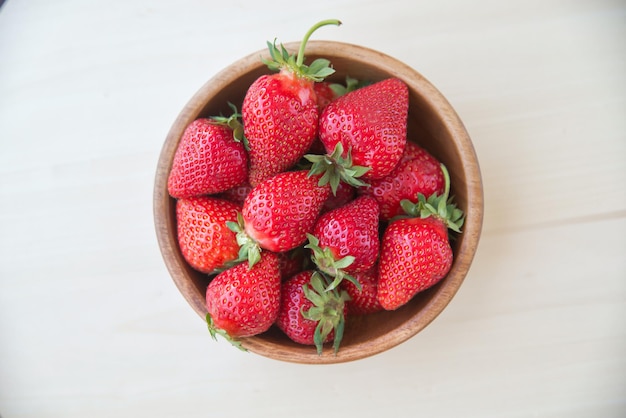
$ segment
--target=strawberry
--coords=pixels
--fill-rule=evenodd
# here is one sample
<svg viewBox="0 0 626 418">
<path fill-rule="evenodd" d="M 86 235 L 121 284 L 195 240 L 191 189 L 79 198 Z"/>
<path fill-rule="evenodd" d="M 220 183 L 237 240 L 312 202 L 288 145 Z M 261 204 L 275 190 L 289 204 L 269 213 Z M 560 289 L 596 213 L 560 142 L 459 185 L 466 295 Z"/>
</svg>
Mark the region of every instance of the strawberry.
<svg viewBox="0 0 626 418">
<path fill-rule="evenodd" d="M 344 277 L 353 280 L 350 274 L 370 269 L 376 262 L 380 246 L 378 230 L 379 208 L 375 199 L 369 196 L 362 196 L 341 207 L 330 211 L 320 216 L 316 222 L 312 233 L 309 237 L 309 244 L 304 248 L 310 248 L 313 253 L 312 257 L 319 270 L 326 274 L 335 278 L 330 288 L 337 286 Z"/>
<path fill-rule="evenodd" d="M 353 164 L 371 169 L 362 175 L 363 179 L 369 180 L 382 178 L 389 174 L 399 162 L 406 145 L 406 137 L 408 110 L 408 88 L 404 82 L 393 77 L 352 91 L 338 98 L 326 106 L 319 118 L 319 137 L 329 155 L 336 150 L 337 143 L 342 144 L 344 158 L 350 151 Z"/>
<path fill-rule="evenodd" d="M 429 196 L 435 193 L 441 194 L 444 190 L 444 177 L 438 161 L 424 149 L 414 144 L 409 142 L 401 161 L 390 174 L 383 178 L 369 181 L 369 187 L 359 187 L 359 194 L 371 196 L 377 200 L 380 206 L 381 220 L 388 221 L 397 215 L 405 214 L 399 202 L 406 199 L 416 202 L 418 193 Z"/>
<path fill-rule="evenodd" d="M 355 199 L 357 193 L 357 189 L 349 184 L 344 182 L 340 182 L 336 191 L 334 195 L 329 196 L 323 207 L 322 212 L 324 213 L 329 211 L 343 206 Z"/>
<path fill-rule="evenodd" d="M 401 158 L 401 162 L 424 156 L 425 153 L 429 155 L 425 150 L 416 143 L 408 140 L 406 146 Z M 430 157 L 435 158 L 431 155 Z M 439 164 L 439 162 L 436 163 Z"/>
<path fill-rule="evenodd" d="M 246 182 L 227 190 L 223 192 L 218 195 L 219 197 L 236 203 L 242 205 L 252 188 L 253 187 Z"/>
<path fill-rule="evenodd" d="M 360 285 L 360 289 L 352 281 L 343 281 L 339 287 L 347 292 L 350 298 L 347 302 L 347 311 L 349 315 L 361 315 L 373 313 L 383 310 L 378 298 L 378 284 L 377 265 L 370 269 L 362 272 L 354 273 L 353 276 Z"/>
<path fill-rule="evenodd" d="M 316 93 L 319 109 L 322 110 L 331 102 L 337 98 L 349 92 L 357 89 L 369 84 L 369 82 L 364 82 L 348 76 L 346 75 L 345 84 L 335 83 L 324 81 L 318 82 L 314 84 L 314 89 Z"/>
<path fill-rule="evenodd" d="M 334 72 L 326 59 L 317 59 L 308 66 L 304 64 L 304 50 L 309 37 L 319 27 L 332 24 L 337 25 L 341 23 L 337 20 L 325 20 L 314 25 L 305 35 L 296 56 L 290 55 L 283 45 L 279 47 L 268 42 L 271 59 L 264 61 L 270 69 L 279 73 L 262 75 L 249 86 L 243 101 L 242 112 L 245 136 L 248 142 L 250 163 L 249 182 L 253 186 L 274 175 L 290 168 L 307 152 L 317 135 L 317 128 L 319 113 L 314 83 L 319 82 Z"/>
<path fill-rule="evenodd" d="M 445 167 L 441 165 L 445 180 L 445 190 L 441 196 L 434 194 L 427 199 L 419 193 L 417 205 L 405 199 L 401 205 L 411 217 L 398 219 L 391 222 L 385 231 L 382 240 L 379 267 L 378 300 L 385 310 L 394 310 L 405 304 L 418 293 L 434 285 L 446 276 L 452 265 L 453 253 L 449 243 L 448 228 L 459 233 L 464 219 L 462 211 L 449 201 L 449 176 Z"/>
<path fill-rule="evenodd" d="M 227 226 L 227 222 L 236 220 L 240 206 L 232 202 L 212 197 L 200 196 L 201 197 L 184 198 L 178 199 L 176 203 L 177 233 L 179 246 L 185 260 L 195 269 L 205 273 L 209 273 L 221 268 L 238 257 L 239 246 L 236 240 L 236 236 Z"/>
<path fill-rule="evenodd" d="M 309 264 L 310 259 L 309 258 L 303 247 L 298 247 L 290 251 L 276 253 L 279 259 L 281 275 L 282 280 L 285 280 L 306 269 Z"/>
<path fill-rule="evenodd" d="M 279 173 L 254 187 L 244 201 L 242 211 L 237 223 L 228 223 L 230 229 L 237 233 L 237 239 L 241 246 L 240 259 L 248 258 L 252 266 L 256 262 L 261 249 L 277 252 L 289 251 L 303 244 L 307 238 L 306 234 L 311 232 L 315 222 L 326 200 L 330 194 L 330 189 L 328 185 L 318 186 L 319 176 L 309 176 L 307 170 L 298 170 Z"/>
<path fill-rule="evenodd" d="M 343 335 L 345 323 L 347 293 L 344 291 L 340 292 L 336 289 L 329 291 L 324 290 L 328 281 L 318 272 L 308 270 L 297 274 L 283 282 L 281 290 L 281 302 L 279 312 L 275 324 L 294 342 L 307 345 L 315 345 L 318 353 L 322 353 L 324 343 L 332 341 L 335 353 L 339 348 Z"/>
<path fill-rule="evenodd" d="M 248 174 L 248 157 L 242 141 L 242 128 L 238 119 L 239 115 L 235 112 L 230 118 L 221 117 L 201 118 L 196 120 L 189 124 L 183 133 L 174 156 L 173 163 L 168 179 L 168 193 L 175 198 L 184 198 L 210 194 L 215 194 L 236 186 L 246 181 Z"/>
<path fill-rule="evenodd" d="M 332 83 L 323 81 L 321 82 L 314 83 L 314 90 L 316 94 L 318 106 L 319 110 L 323 110 L 326 106 L 336 98 L 336 94 L 332 87 Z"/>
<path fill-rule="evenodd" d="M 322 112 L 326 106 L 337 98 L 349 92 L 370 84 L 368 81 L 360 81 L 346 75 L 345 84 L 335 83 L 324 81 L 314 83 L 314 90 L 316 94 L 319 112 Z M 317 138 L 316 138 L 308 151 L 309 153 L 316 154 L 325 154 L 326 152 L 323 143 Z"/>
<path fill-rule="evenodd" d="M 259 334 L 266 331 L 276 320 L 280 305 L 280 297 L 281 285 L 278 256 L 271 253 L 264 253 L 258 263 L 251 270 L 246 263 L 240 263 L 218 274 L 209 284 L 206 291 L 207 324 L 213 339 L 218 333 L 234 344 L 239 345 L 235 339 Z"/>
</svg>

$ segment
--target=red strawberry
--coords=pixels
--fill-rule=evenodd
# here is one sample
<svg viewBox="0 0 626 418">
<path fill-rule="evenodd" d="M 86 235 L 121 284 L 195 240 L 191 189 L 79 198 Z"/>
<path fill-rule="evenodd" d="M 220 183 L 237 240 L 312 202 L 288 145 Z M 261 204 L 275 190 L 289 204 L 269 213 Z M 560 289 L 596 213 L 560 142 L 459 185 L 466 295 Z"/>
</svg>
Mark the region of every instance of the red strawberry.
<svg viewBox="0 0 626 418">
<path fill-rule="evenodd" d="M 328 82 L 318 82 L 314 84 L 314 90 L 316 94 L 317 99 L 318 107 L 321 110 L 327 106 L 331 102 L 336 98 L 336 93 L 332 88 L 332 84 Z"/>
<path fill-rule="evenodd" d="M 242 129 L 235 112 L 230 118 L 217 117 L 196 119 L 186 128 L 179 142 L 168 179 L 168 191 L 171 196 L 177 198 L 183 198 L 218 193 L 238 185 L 246 181 L 248 174 L 248 157 L 241 139 Z"/>
<path fill-rule="evenodd" d="M 453 255 L 449 242 L 448 227 L 458 233 L 463 222 L 463 213 L 448 201 L 449 187 L 449 175 L 442 164 L 445 181 L 445 190 L 443 196 L 433 195 L 426 199 L 423 195 L 419 194 L 417 205 L 407 200 L 401 203 L 409 215 L 419 217 L 398 219 L 390 223 L 383 235 L 379 265 L 378 299 L 385 310 L 394 310 L 405 304 L 418 293 L 434 285 L 446 276 L 452 265 Z"/>
<path fill-rule="evenodd" d="M 337 143 L 342 143 L 345 157 L 350 150 L 354 165 L 371 168 L 361 177 L 368 180 L 381 178 L 389 174 L 398 163 L 406 145 L 406 136 L 408 109 L 408 88 L 404 82 L 394 77 L 357 89 L 338 98 L 326 107 L 319 118 L 319 136 L 328 154 L 334 153 Z"/>
<path fill-rule="evenodd" d="M 296 57 L 290 56 L 288 51 L 281 44 L 280 49 L 274 44 L 268 43 L 271 59 L 265 62 L 271 70 L 276 70 L 280 72 L 270 75 L 264 75 L 255 80 L 249 88 L 244 98 L 242 111 L 245 135 L 248 141 L 250 162 L 249 183 L 254 186 L 266 179 L 295 165 L 300 158 L 307 152 L 317 135 L 317 125 L 319 113 L 314 83 L 335 72 L 329 66 L 329 60 L 317 59 L 308 66 L 304 64 L 304 50 L 308 39 L 315 30 L 322 26 L 331 24 L 340 25 L 338 20 L 327 20 L 318 23 L 309 30 L 303 39 Z"/>
<path fill-rule="evenodd" d="M 266 331 L 275 322 L 280 306 L 280 292 L 281 284 L 278 257 L 270 252 L 263 254 L 260 260 L 251 270 L 246 263 L 240 263 L 218 274 L 209 284 L 206 291 L 207 323 L 212 336 L 219 334 L 231 341 L 236 338 L 253 336 Z"/>
<path fill-rule="evenodd" d="M 345 84 L 327 82 L 325 81 L 314 83 L 314 89 L 317 96 L 318 106 L 321 111 L 331 102 L 337 98 L 349 92 L 369 84 L 368 82 L 361 82 L 358 80 L 348 76 L 347 75 Z"/>
<path fill-rule="evenodd" d="M 380 205 L 381 219 L 387 221 L 398 215 L 405 214 L 399 202 L 406 199 L 416 202 L 418 193 L 429 196 L 435 193 L 441 194 L 444 190 L 444 177 L 438 161 L 424 149 L 414 144 L 409 142 L 401 161 L 391 173 L 382 179 L 369 181 L 370 187 L 362 187 L 358 189 L 360 194 L 374 197 Z"/>
<path fill-rule="evenodd" d="M 335 194 L 330 196 L 325 203 L 323 207 L 322 212 L 327 212 L 331 210 L 336 209 L 345 205 L 355 199 L 357 192 L 356 188 L 344 182 L 340 182 L 336 191 Z"/>
<path fill-rule="evenodd" d="M 210 273 L 217 269 L 221 268 L 238 257 L 239 247 L 236 240 L 236 235 L 225 225 L 229 221 L 236 221 L 240 206 L 232 202 L 211 197 L 202 196 L 185 199 L 185 198 L 178 199 L 176 204 L 177 232 L 179 246 L 184 258 L 194 269 L 206 273 Z"/>
<path fill-rule="evenodd" d="M 227 190 L 219 194 L 219 197 L 236 203 L 242 205 L 252 188 L 253 187 L 246 182 L 242 184 L 233 188 Z"/>
<path fill-rule="evenodd" d="M 401 158 L 401 162 L 419 157 L 423 157 L 425 150 L 416 143 L 408 140 L 406 146 Z"/>
<path fill-rule="evenodd" d="M 242 247 L 242 255 L 247 254 L 251 264 L 253 265 L 261 249 L 277 252 L 289 251 L 303 244 L 307 239 L 306 234 L 311 232 L 315 222 L 326 200 L 330 194 L 330 186 L 318 186 L 319 177 L 309 176 L 307 170 L 299 170 L 280 173 L 264 181 L 253 188 L 245 200 L 238 224 L 229 223 L 229 227 L 238 234 L 238 241 Z"/>
<path fill-rule="evenodd" d="M 357 89 L 369 84 L 369 82 L 361 82 L 358 80 L 351 77 L 347 76 L 345 85 L 337 83 L 333 83 L 325 81 L 314 83 L 314 88 L 317 98 L 318 108 L 321 114 L 325 107 L 337 98 L 349 92 Z M 309 153 L 322 155 L 326 153 L 323 143 L 317 138 L 316 138 L 308 151 Z"/>
<path fill-rule="evenodd" d="M 281 303 L 276 324 L 290 339 L 297 343 L 316 346 L 318 354 L 322 353 L 324 343 L 334 341 L 334 349 L 336 353 L 342 340 L 345 323 L 346 307 L 345 303 L 348 297 L 346 292 L 340 292 L 336 289 L 329 291 L 325 290 L 326 282 L 321 274 L 311 270 L 307 270 L 296 275 L 283 282 L 281 292 Z"/>
<path fill-rule="evenodd" d="M 353 283 L 347 280 L 342 282 L 340 286 L 347 292 L 351 299 L 347 301 L 348 314 L 353 315 L 359 315 L 368 314 L 380 311 L 383 309 L 378 299 L 378 283 L 377 266 L 365 271 L 352 274 L 353 276 L 360 285 L 361 290 Z"/>
<path fill-rule="evenodd" d="M 368 196 L 362 196 L 343 206 L 323 214 L 316 222 L 312 233 L 309 237 L 309 244 L 305 247 L 311 249 L 313 253 L 313 261 L 321 271 L 335 278 L 331 287 L 337 286 L 344 277 L 351 278 L 346 275 L 370 269 L 376 262 L 380 246 L 378 230 L 379 210 L 376 200 Z"/>
<path fill-rule="evenodd" d="M 303 247 L 298 247 L 290 251 L 277 253 L 279 260 L 282 280 L 285 280 L 306 269 L 306 267 L 310 264 L 308 256 Z"/>
</svg>

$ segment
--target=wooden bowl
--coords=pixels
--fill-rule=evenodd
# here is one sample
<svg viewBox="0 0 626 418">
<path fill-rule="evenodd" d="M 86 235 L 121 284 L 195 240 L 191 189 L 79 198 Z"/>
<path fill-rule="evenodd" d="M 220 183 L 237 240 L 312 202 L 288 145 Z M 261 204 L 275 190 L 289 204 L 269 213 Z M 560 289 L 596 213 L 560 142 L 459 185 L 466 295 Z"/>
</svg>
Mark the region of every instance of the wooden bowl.
<svg viewBox="0 0 626 418">
<path fill-rule="evenodd" d="M 451 176 L 451 189 L 457 204 L 467 214 L 463 232 L 452 244 L 455 258 L 448 276 L 433 287 L 415 296 L 409 303 L 395 311 L 387 311 L 365 316 L 348 317 L 343 341 L 337 355 L 328 347 L 320 357 L 313 347 L 300 345 L 292 342 L 274 326 L 264 334 L 244 339 L 241 344 L 250 351 L 271 358 L 289 362 L 319 364 L 353 361 L 379 353 L 398 345 L 416 334 L 437 317 L 450 302 L 465 278 L 475 253 L 481 232 L 483 213 L 483 197 L 480 171 L 474 148 L 463 124 L 450 104 L 434 86 L 415 70 L 385 54 L 356 45 L 326 41 L 309 41 L 306 51 L 306 63 L 322 56 L 330 60 L 336 72 L 329 80 L 344 81 L 346 74 L 361 80 L 376 81 L 392 77 L 400 78 L 408 85 L 410 98 L 408 122 L 408 138 L 426 149 L 447 166 Z M 154 198 L 154 214 L 157 237 L 165 263 L 178 289 L 203 322 L 206 315 L 205 298 L 208 276 L 192 269 L 183 258 L 177 244 L 175 210 L 175 200 L 167 194 L 167 180 L 177 145 L 186 126 L 196 118 L 229 113 L 228 101 L 240 106 L 248 87 L 258 76 L 270 72 L 261 61 L 261 56 L 269 57 L 265 50 L 252 54 L 230 65 L 204 84 L 181 111 L 166 138 L 159 158 L 155 181 Z M 297 51 L 298 43 L 284 44 L 291 51 Z"/>
</svg>

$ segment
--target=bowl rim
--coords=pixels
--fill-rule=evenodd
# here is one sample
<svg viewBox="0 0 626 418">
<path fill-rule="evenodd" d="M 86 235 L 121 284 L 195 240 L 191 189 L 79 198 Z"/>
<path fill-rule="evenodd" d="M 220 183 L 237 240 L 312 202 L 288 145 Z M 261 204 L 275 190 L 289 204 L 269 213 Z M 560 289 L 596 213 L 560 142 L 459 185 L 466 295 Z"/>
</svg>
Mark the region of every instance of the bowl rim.
<svg viewBox="0 0 626 418">
<path fill-rule="evenodd" d="M 454 135 L 457 148 L 466 158 L 461 159 L 467 192 L 466 220 L 463 230 L 463 239 L 445 285 L 437 288 L 436 293 L 418 313 L 390 332 L 354 346 L 341 347 L 337 355 L 326 349 L 319 357 L 314 349 L 293 351 L 256 336 L 242 339 L 242 345 L 251 352 L 274 359 L 293 363 L 322 364 L 340 363 L 357 360 L 387 351 L 417 334 L 434 320 L 450 302 L 459 289 L 467 274 L 477 248 L 482 228 L 484 203 L 481 174 L 475 150 L 465 126 L 452 106 L 439 90 L 416 70 L 397 59 L 379 51 L 359 45 L 336 41 L 312 40 L 307 43 L 307 56 L 324 55 L 329 49 L 338 50 L 348 58 L 376 62 L 376 67 L 415 86 L 419 86 L 422 97 L 442 117 L 441 122 Z M 169 222 L 159 221 L 163 214 L 171 210 L 172 200 L 167 191 L 167 179 L 175 151 L 183 131 L 189 123 L 200 115 L 203 105 L 225 85 L 232 83 L 255 67 L 264 67 L 260 59 L 268 57 L 267 50 L 259 50 L 241 58 L 221 70 L 208 80 L 196 91 L 178 114 L 167 135 L 159 155 L 154 182 L 153 201 L 153 214 L 158 244 L 168 271 L 179 291 L 200 317 L 204 320 L 206 313 L 203 299 L 194 293 L 189 283 L 182 278 L 189 267 L 179 258 L 170 255 L 179 251 L 176 245 L 176 231 Z M 284 43 L 289 50 L 297 49 L 299 42 Z"/>
</svg>

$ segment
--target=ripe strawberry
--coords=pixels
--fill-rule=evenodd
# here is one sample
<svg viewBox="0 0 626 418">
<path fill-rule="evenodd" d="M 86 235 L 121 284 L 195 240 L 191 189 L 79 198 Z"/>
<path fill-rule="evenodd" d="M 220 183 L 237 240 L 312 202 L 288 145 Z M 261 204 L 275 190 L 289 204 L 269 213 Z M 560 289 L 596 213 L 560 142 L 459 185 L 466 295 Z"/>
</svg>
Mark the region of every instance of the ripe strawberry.
<svg viewBox="0 0 626 418">
<path fill-rule="evenodd" d="M 361 315 L 373 313 L 383 310 L 382 306 L 378 300 L 378 284 L 377 265 L 370 269 L 362 272 L 354 273 L 353 276 L 360 285 L 361 290 L 353 283 L 349 281 L 343 281 L 339 287 L 343 289 L 347 292 L 351 299 L 347 301 L 347 311 L 349 315 Z"/>
<path fill-rule="evenodd" d="M 252 336 L 266 331 L 275 322 L 280 306 L 280 293 L 281 285 L 278 256 L 269 252 L 263 254 L 260 260 L 251 270 L 246 263 L 240 263 L 218 274 L 209 284 L 206 291 L 207 322 L 209 330 L 214 339 L 217 333 L 236 344 L 233 339 Z"/>
<path fill-rule="evenodd" d="M 217 117 L 196 119 L 186 128 L 179 142 L 168 179 L 168 193 L 175 198 L 183 198 L 218 193 L 238 185 L 246 181 L 248 174 L 248 157 L 242 141 L 242 129 L 236 111 L 230 118 Z"/>
<path fill-rule="evenodd" d="M 347 293 L 344 291 L 340 292 L 336 289 L 329 291 L 324 290 L 327 282 L 321 274 L 310 269 L 297 274 L 283 282 L 281 292 L 281 302 L 276 324 L 291 340 L 300 344 L 315 345 L 318 353 L 322 353 L 324 343 L 332 341 L 335 353 L 339 348 L 343 335 L 345 323 Z"/>
<path fill-rule="evenodd" d="M 425 150 L 416 143 L 408 140 L 406 146 L 401 158 L 401 162 L 419 157 L 423 157 Z M 436 163 L 439 164 L 439 162 Z"/>
<path fill-rule="evenodd" d="M 329 60 L 317 59 L 308 66 L 304 64 L 304 50 L 309 37 L 319 27 L 332 24 L 339 25 L 339 20 L 324 20 L 315 25 L 306 33 L 295 58 L 281 44 L 280 49 L 274 44 L 268 43 L 271 59 L 265 62 L 271 70 L 280 71 L 274 74 L 261 76 L 252 83 L 244 98 L 242 111 L 245 135 L 248 141 L 250 162 L 249 183 L 254 186 L 273 175 L 291 168 L 307 152 L 317 135 L 317 125 L 319 113 L 314 84 L 335 71 L 329 67 Z"/>
<path fill-rule="evenodd" d="M 234 202 L 240 205 L 242 205 L 252 188 L 253 187 L 246 182 L 225 191 L 219 194 L 218 197 Z"/>
<path fill-rule="evenodd" d="M 309 237 L 309 244 L 304 248 L 310 248 L 313 253 L 312 257 L 319 270 L 335 278 L 331 287 L 336 287 L 344 278 L 353 279 L 350 274 L 370 269 L 376 262 L 380 247 L 378 230 L 379 210 L 376 200 L 369 196 L 361 196 L 350 203 L 321 215 L 316 222 L 312 233 Z"/>
<path fill-rule="evenodd" d="M 408 111 L 408 88 L 404 82 L 394 77 L 361 88 L 345 94 L 326 106 L 319 119 L 319 137 L 329 155 L 334 151 L 338 143 L 342 144 L 345 156 L 351 150 L 352 161 L 356 165 L 371 168 L 361 177 L 368 180 L 381 178 L 389 174 L 395 167 L 399 161 L 406 145 L 406 135 Z"/>
<path fill-rule="evenodd" d="M 405 304 L 416 294 L 434 285 L 446 276 L 452 266 L 453 254 L 449 243 L 448 228 L 459 233 L 463 220 L 463 213 L 448 201 L 449 189 L 449 177 L 446 168 L 441 165 L 445 180 L 445 190 L 441 196 L 435 194 L 426 199 L 423 195 L 419 194 L 417 205 L 405 199 L 401 204 L 409 215 L 418 217 L 398 219 L 390 223 L 383 235 L 379 265 L 378 299 L 384 309 L 394 310 Z"/>
<path fill-rule="evenodd" d="M 331 194 L 323 206 L 322 213 L 328 212 L 329 211 L 343 206 L 350 202 L 356 198 L 357 190 L 356 188 L 344 182 L 340 182 L 336 191 L 334 195 Z"/>
<path fill-rule="evenodd" d="M 330 194 L 330 186 L 318 186 L 319 177 L 309 176 L 307 170 L 299 170 L 280 173 L 264 181 L 253 188 L 244 202 L 240 218 L 237 224 L 229 222 L 229 227 L 236 232 L 238 241 L 242 248 L 240 255 L 249 259 L 252 266 L 257 261 L 259 252 L 263 249 L 275 252 L 289 251 L 303 244 L 307 239 L 306 234 L 311 232 L 315 222 L 326 200 Z"/>
<path fill-rule="evenodd" d="M 336 93 L 332 88 L 332 84 L 329 82 L 325 82 L 324 81 L 320 82 L 314 83 L 314 90 L 316 94 L 318 106 L 319 110 L 323 110 L 326 106 L 336 98 Z"/>
<path fill-rule="evenodd" d="M 368 81 L 360 81 L 346 75 L 345 84 L 335 83 L 324 81 L 314 83 L 314 90 L 316 94 L 319 112 L 321 113 L 327 105 L 339 97 L 349 92 L 370 84 Z M 307 152 L 322 155 L 326 153 L 323 143 L 317 137 Z"/>
<path fill-rule="evenodd" d="M 306 269 L 310 265 L 310 260 L 303 247 L 298 247 L 290 251 L 276 253 L 279 259 L 281 275 L 282 280 L 285 280 Z"/>
<path fill-rule="evenodd" d="M 349 92 L 357 89 L 369 84 L 369 82 L 363 82 L 351 77 L 347 76 L 345 80 L 345 84 L 335 83 L 324 81 L 318 82 L 313 85 L 317 96 L 318 106 L 321 111 L 331 102 L 337 98 Z"/>
<path fill-rule="evenodd" d="M 184 258 L 194 269 L 206 273 L 210 273 L 221 268 L 238 257 L 239 247 L 236 240 L 236 234 L 227 228 L 226 222 L 236 220 L 240 206 L 232 202 L 207 196 L 184 198 L 178 199 L 176 204 L 177 232 L 179 246 Z"/>
<path fill-rule="evenodd" d="M 377 200 L 380 206 L 381 220 L 388 221 L 397 215 L 405 214 L 399 202 L 406 199 L 416 202 L 418 193 L 429 196 L 435 193 L 441 194 L 444 190 L 444 177 L 438 161 L 424 149 L 409 141 L 401 161 L 391 173 L 382 179 L 373 180 L 369 182 L 370 187 L 359 187 L 359 194 L 371 196 Z"/>
</svg>

